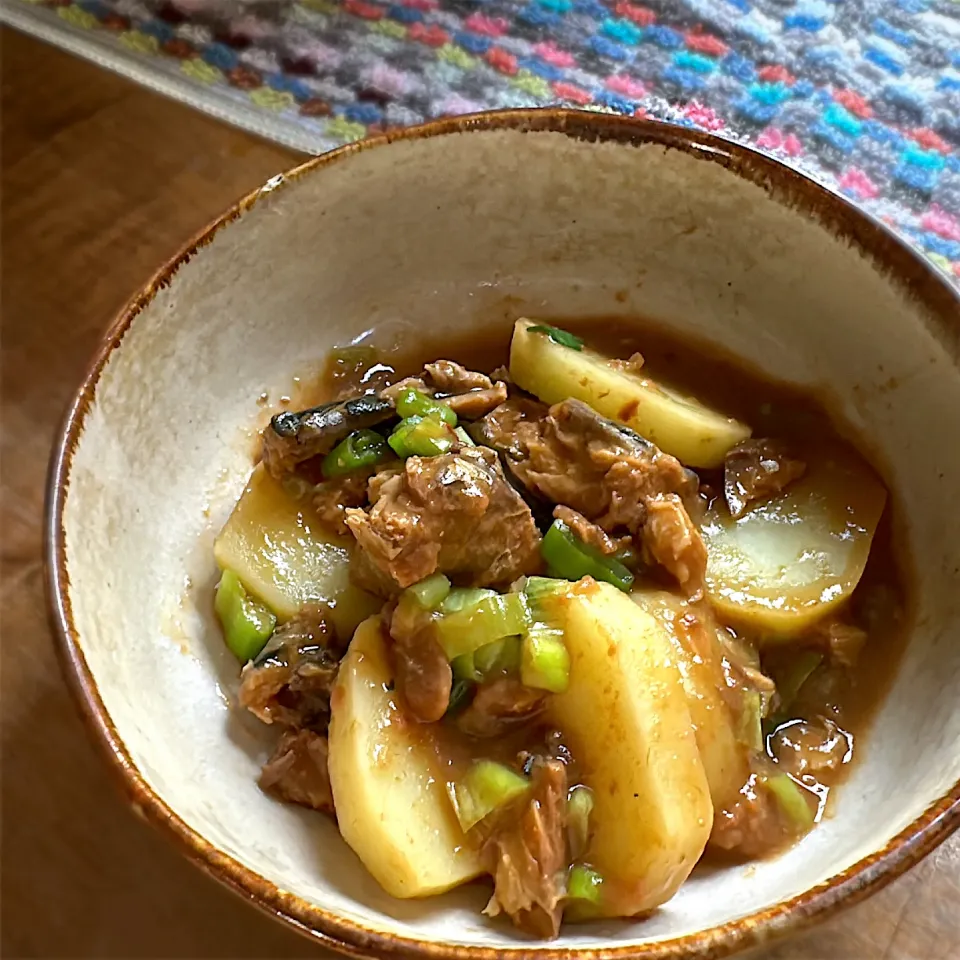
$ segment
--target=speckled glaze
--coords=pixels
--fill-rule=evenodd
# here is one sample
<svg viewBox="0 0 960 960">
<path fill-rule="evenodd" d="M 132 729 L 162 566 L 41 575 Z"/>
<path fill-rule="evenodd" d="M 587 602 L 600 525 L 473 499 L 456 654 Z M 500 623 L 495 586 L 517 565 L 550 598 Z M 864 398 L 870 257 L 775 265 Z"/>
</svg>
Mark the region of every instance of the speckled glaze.
<svg viewBox="0 0 960 960">
<path fill-rule="evenodd" d="M 167 264 L 118 317 L 77 394 L 51 465 L 48 517 L 49 593 L 66 673 L 135 810 L 175 839 L 192 861 L 258 906 L 326 944 L 354 956 L 489 958 L 717 957 L 767 940 L 863 898 L 917 861 L 960 824 L 960 590 L 960 518 L 948 506 L 960 483 L 960 430 L 960 306 L 953 289 L 882 227 L 799 174 L 741 147 L 683 128 L 552 109 L 447 120 L 343 149 L 307 163 L 244 199 Z M 232 708 L 237 670 L 213 629 L 209 598 L 215 575 L 210 544 L 246 479 L 257 395 L 277 397 L 303 363 L 372 327 L 392 339 L 499 324 L 521 315 L 640 315 L 719 344 L 777 376 L 820 390 L 843 418 L 875 444 L 875 457 L 908 520 L 898 535 L 914 562 L 919 608 L 911 644 L 865 750 L 828 821 L 778 861 L 694 875 L 673 901 L 647 920 L 567 927 L 555 943 L 536 943 L 478 915 L 487 893 L 475 885 L 423 903 L 392 901 L 372 882 L 326 818 L 275 803 L 258 792 L 254 776 L 272 741 L 269 731 Z"/>
</svg>

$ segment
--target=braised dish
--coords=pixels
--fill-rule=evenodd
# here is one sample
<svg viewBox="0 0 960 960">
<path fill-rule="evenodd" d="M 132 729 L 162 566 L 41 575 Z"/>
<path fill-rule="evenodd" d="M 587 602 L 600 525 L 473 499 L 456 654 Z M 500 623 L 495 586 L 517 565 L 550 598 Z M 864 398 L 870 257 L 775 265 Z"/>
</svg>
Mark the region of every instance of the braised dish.
<svg viewBox="0 0 960 960">
<path fill-rule="evenodd" d="M 811 400 L 624 322 L 580 328 L 521 318 L 509 338 L 412 358 L 385 354 L 362 342 L 333 351 L 310 407 L 282 409 L 266 424 L 249 484 L 214 544 L 220 577 L 214 602 L 226 643 L 241 663 L 239 703 L 279 734 L 259 781 L 266 791 L 334 817 L 344 838 L 387 893 L 422 898 L 483 876 L 493 880 L 487 915 L 503 914 L 535 937 L 555 938 L 563 921 L 644 915 L 671 898 L 703 856 L 718 861 L 774 856 L 814 829 L 855 754 L 855 743 L 883 686 L 880 666 L 898 640 L 903 596 L 889 542 L 886 486 Z"/>
</svg>

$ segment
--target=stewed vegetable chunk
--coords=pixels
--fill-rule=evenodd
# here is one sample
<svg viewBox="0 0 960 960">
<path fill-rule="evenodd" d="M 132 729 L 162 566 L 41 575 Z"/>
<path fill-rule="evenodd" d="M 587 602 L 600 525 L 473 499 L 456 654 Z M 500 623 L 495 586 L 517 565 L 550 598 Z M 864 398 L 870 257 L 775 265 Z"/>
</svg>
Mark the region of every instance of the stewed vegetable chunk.
<svg viewBox="0 0 960 960">
<path fill-rule="evenodd" d="M 826 448 L 810 456 L 805 475 L 777 495 L 750 505 L 735 519 L 718 504 L 707 514 L 701 531 L 707 548 L 706 588 L 712 603 L 725 616 L 764 631 L 767 642 L 799 634 L 849 599 L 865 568 L 874 534 L 885 505 L 886 492 L 872 471 L 852 452 Z"/>
<path fill-rule="evenodd" d="M 670 898 L 696 864 L 706 844 L 713 815 L 709 786 L 700 756 L 673 643 L 661 625 L 615 587 L 587 579 L 543 602 L 562 624 L 571 659 L 568 689 L 553 696 L 549 709 L 558 726 L 563 729 L 594 798 L 594 831 L 586 855 L 606 880 L 597 912 L 613 916 L 629 916 L 649 910 Z"/>
<path fill-rule="evenodd" d="M 351 541 L 328 534 L 309 501 L 293 496 L 260 466 L 255 469 L 241 498 L 214 544 L 214 555 L 221 570 L 231 570 L 250 594 L 263 603 L 282 621 L 293 617 L 304 603 L 320 603 L 330 607 L 332 618 L 340 635 L 348 638 L 360 622 L 379 608 L 379 602 L 351 583 L 350 572 Z"/>
<path fill-rule="evenodd" d="M 392 683 L 393 678 L 383 626 L 379 618 L 371 618 L 359 627 L 342 665 L 333 691 L 329 757 L 330 777 L 340 831 L 374 877 L 392 895 L 404 898 L 434 895 L 468 880 L 480 873 L 479 855 L 467 841 L 447 796 L 431 747 L 405 722 Z"/>
<path fill-rule="evenodd" d="M 510 373 L 514 382 L 546 403 L 553 404 L 571 398 L 582 400 L 604 416 L 622 422 L 666 452 L 692 467 L 717 467 L 735 444 L 750 436 L 750 428 L 745 424 L 712 410 L 690 397 L 683 396 L 588 349 L 574 349 L 539 330 L 537 322 L 519 319 L 515 327 L 510 356 Z"/>
</svg>

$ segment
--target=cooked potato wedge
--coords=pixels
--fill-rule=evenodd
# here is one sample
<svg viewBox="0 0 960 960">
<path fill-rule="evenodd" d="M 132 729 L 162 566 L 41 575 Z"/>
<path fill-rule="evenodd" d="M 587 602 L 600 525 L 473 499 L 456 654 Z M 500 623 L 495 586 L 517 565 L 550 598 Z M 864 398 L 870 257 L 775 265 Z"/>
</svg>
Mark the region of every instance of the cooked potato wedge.
<svg viewBox="0 0 960 960">
<path fill-rule="evenodd" d="M 563 623 L 571 664 L 568 690 L 552 697 L 548 709 L 581 765 L 584 782 L 594 791 L 593 834 L 585 857 L 605 878 L 599 911 L 606 916 L 631 916 L 651 909 L 670 898 L 697 863 L 713 825 L 709 786 L 700 757 L 677 661 L 677 649 L 659 622 L 615 587 L 585 578 L 557 597 L 549 598 L 551 613 Z"/>
<path fill-rule="evenodd" d="M 706 587 L 709 598 L 723 616 L 764 633 L 764 643 L 797 635 L 847 599 L 861 578 L 886 500 L 886 490 L 867 465 L 853 455 L 829 448 L 820 448 L 807 460 L 807 473 L 774 498 L 754 503 L 734 521 L 721 503 L 708 513 L 701 528 L 708 552 Z"/>
<path fill-rule="evenodd" d="M 738 442 L 750 436 L 751 431 L 747 425 L 710 409 L 691 398 L 682 396 L 648 379 L 617 368 L 610 360 L 586 348 L 578 351 L 554 342 L 546 335 L 530 332 L 536 321 L 521 319 L 516 322 L 511 343 L 509 371 L 514 382 L 546 403 L 553 404 L 571 397 L 582 400 L 603 416 L 625 424 L 688 466 L 710 468 L 721 465 L 727 452 Z"/>
<path fill-rule="evenodd" d="M 332 718 L 329 729 L 329 772 L 340 832 L 371 874 L 389 894 L 401 898 L 421 897 L 440 893 L 478 876 L 481 870 L 477 853 L 466 841 L 449 800 L 430 745 L 424 739 L 424 732 L 405 719 L 397 704 L 379 616 L 361 623 L 340 668 L 331 699 Z"/>
<path fill-rule="evenodd" d="M 332 536 L 322 530 L 311 506 L 292 497 L 281 484 L 267 473 L 261 464 L 256 467 L 244 492 L 214 543 L 214 556 L 220 568 L 233 570 L 248 591 L 269 607 L 281 622 L 290 619 L 305 602 L 322 602 L 331 605 L 334 625 L 340 637 L 347 641 L 360 621 L 380 610 L 381 601 L 353 585 L 349 579 L 348 564 L 351 540 Z"/>
<path fill-rule="evenodd" d="M 737 719 L 721 692 L 726 685 L 722 664 L 724 652 L 717 635 L 718 626 L 706 604 L 691 605 L 683 598 L 668 591 L 644 588 L 631 593 L 632 600 L 658 621 L 668 633 L 677 653 L 677 661 L 702 763 L 705 771 L 714 808 L 721 809 L 733 802 L 749 775 L 749 747 L 739 739 Z"/>
</svg>

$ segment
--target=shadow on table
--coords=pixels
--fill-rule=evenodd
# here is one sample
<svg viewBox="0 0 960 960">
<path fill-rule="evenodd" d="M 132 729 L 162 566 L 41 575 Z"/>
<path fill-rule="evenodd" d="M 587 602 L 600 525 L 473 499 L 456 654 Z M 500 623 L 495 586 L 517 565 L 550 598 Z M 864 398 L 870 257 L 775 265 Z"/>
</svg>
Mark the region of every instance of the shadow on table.
<svg viewBox="0 0 960 960">
<path fill-rule="evenodd" d="M 125 804 L 105 761 L 89 738 L 59 670 L 46 617 L 40 561 L 2 578 L 2 625 L 2 875 L 0 879 L 0 954 L 5 957 L 309 957 L 324 951 L 255 911 L 194 868 L 164 839 L 138 819 Z M 7 632 L 16 625 L 16 637 Z"/>
</svg>

